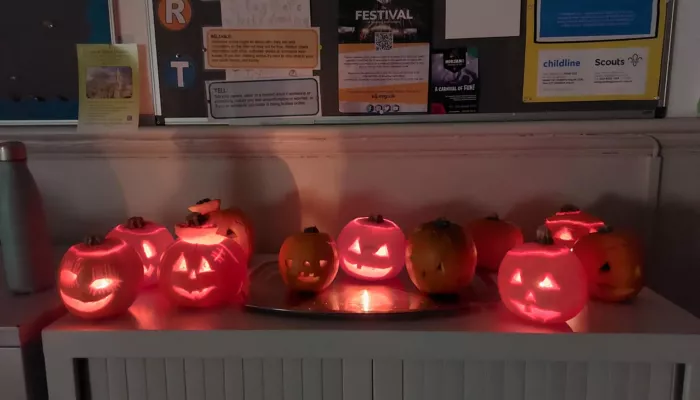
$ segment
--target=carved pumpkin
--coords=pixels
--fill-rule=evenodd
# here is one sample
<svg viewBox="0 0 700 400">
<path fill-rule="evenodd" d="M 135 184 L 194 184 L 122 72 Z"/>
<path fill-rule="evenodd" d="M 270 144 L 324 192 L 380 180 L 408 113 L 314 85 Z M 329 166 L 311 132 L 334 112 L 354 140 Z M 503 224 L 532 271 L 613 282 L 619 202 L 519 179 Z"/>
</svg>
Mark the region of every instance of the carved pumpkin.
<svg viewBox="0 0 700 400">
<path fill-rule="evenodd" d="M 628 233 L 613 231 L 610 227 L 606 226 L 596 232 L 582 238 L 575 244 L 573 251 L 581 261 L 588 275 L 590 295 L 594 298 L 610 302 L 619 302 L 632 299 L 639 293 L 643 285 L 643 258 L 640 244 L 636 237 Z"/>
<path fill-rule="evenodd" d="M 332 238 L 327 233 L 320 233 L 316 227 L 305 228 L 302 233 L 295 234 L 287 238 L 282 245 L 278 258 L 280 273 L 286 285 L 293 291 L 312 292 L 320 292 L 327 288 L 336 277 L 339 267 L 338 255 Z"/>
<path fill-rule="evenodd" d="M 150 221 L 146 221 L 141 217 L 132 217 L 127 220 L 125 224 L 121 224 L 115 227 L 107 236 L 107 238 L 114 237 L 124 240 L 128 244 L 136 251 L 142 260 L 144 276 L 143 286 L 149 286 L 155 285 L 158 281 L 158 272 L 161 256 L 164 250 L 175 241 L 169 231 L 163 226 Z"/>
<path fill-rule="evenodd" d="M 221 201 L 218 199 L 211 200 L 206 198 L 199 201 L 196 205 L 189 207 L 189 211 L 208 216 L 208 222 L 218 227 L 217 234 L 229 237 L 236 241 L 244 251 L 246 257 L 245 264 L 247 265 L 254 252 L 254 232 L 252 224 L 247 216 L 239 208 L 230 208 L 222 210 L 220 208 Z"/>
<path fill-rule="evenodd" d="M 356 218 L 348 223 L 339 234 L 337 242 L 341 268 L 350 276 L 360 280 L 377 281 L 392 278 L 399 274 L 403 267 L 405 255 L 405 237 L 398 225 L 388 219 L 384 219 L 381 215 L 362 218 Z"/>
<path fill-rule="evenodd" d="M 232 239 L 217 234 L 217 225 L 205 224 L 205 218 L 197 214 L 197 223 L 190 220 L 188 224 L 180 224 L 175 227 L 176 234 L 179 238 L 165 251 L 161 260 L 160 287 L 163 292 L 174 304 L 185 307 L 212 307 L 222 305 L 231 301 L 242 301 L 247 293 L 247 268 L 245 262 L 246 257 L 242 248 Z"/>
<path fill-rule="evenodd" d="M 579 260 L 568 247 L 554 243 L 549 230 L 542 226 L 537 233 L 537 242 L 524 244 L 514 248 L 506 254 L 499 269 L 498 278 L 498 286 L 501 300 L 510 311 L 525 319 L 545 323 L 555 323 L 564 322 L 579 314 L 587 302 L 588 294 L 586 274 Z"/>
<path fill-rule="evenodd" d="M 409 236 L 406 252 L 406 266 L 410 279 L 421 292 L 432 294 L 456 294 L 469 285 L 474 277 L 477 257 L 477 250 L 471 237 L 458 225 L 443 219 L 439 219 L 422 225 Z"/>
<path fill-rule="evenodd" d="M 143 272 L 142 263 L 137 253 L 123 240 L 116 238 L 103 239 L 96 236 L 90 236 L 82 243 L 74 245 L 66 252 L 61 261 L 58 270 L 57 285 L 62 302 L 70 313 L 85 319 L 99 319 L 119 315 L 127 311 L 137 297 L 139 287 L 143 279 Z"/>
<path fill-rule="evenodd" d="M 571 205 L 564 205 L 559 212 L 554 215 L 547 218 L 545 224 L 552 233 L 555 243 L 563 245 L 572 248 L 576 241 L 582 237 L 597 231 L 597 229 L 603 226 L 605 223 L 596 217 L 582 211 L 578 207 Z"/>
<path fill-rule="evenodd" d="M 519 227 L 509 222 L 501 220 L 497 214 L 494 214 L 485 218 L 473 221 L 469 224 L 468 228 L 473 238 L 477 251 L 477 267 L 493 271 L 497 271 L 503 259 L 508 251 L 524 242 L 523 235 Z"/>
</svg>

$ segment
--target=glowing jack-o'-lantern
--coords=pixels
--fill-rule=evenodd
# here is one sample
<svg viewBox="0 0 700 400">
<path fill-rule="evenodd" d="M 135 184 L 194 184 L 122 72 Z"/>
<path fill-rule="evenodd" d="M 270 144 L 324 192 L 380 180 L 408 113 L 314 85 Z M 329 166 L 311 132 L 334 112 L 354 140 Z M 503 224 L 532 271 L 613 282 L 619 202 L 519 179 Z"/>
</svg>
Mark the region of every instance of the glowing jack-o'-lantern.
<svg viewBox="0 0 700 400">
<path fill-rule="evenodd" d="M 310 227 L 299 233 L 288 237 L 284 242 L 279 253 L 278 262 L 281 275 L 285 283 L 291 290 L 307 292 L 319 292 L 327 288 L 336 277 L 339 267 L 338 257 L 334 242 L 328 234 L 322 233 L 315 227 Z"/>
<path fill-rule="evenodd" d="M 210 224 L 202 224 L 204 219 L 198 214 L 199 221 L 195 223 L 191 220 L 186 224 L 176 225 L 175 231 L 178 238 L 164 253 L 161 260 L 160 287 L 163 292 L 174 304 L 185 307 L 214 307 L 233 301 L 242 301 L 247 293 L 247 268 L 244 262 L 246 258 L 244 251 L 234 240 L 217 234 L 217 226 Z"/>
<path fill-rule="evenodd" d="M 406 267 L 410 278 L 416 287 L 422 292 L 432 294 L 455 294 L 467 287 L 473 279 L 477 260 L 477 250 L 471 237 L 465 233 L 461 226 L 443 219 L 439 219 L 422 225 L 409 236 L 406 252 Z"/>
<path fill-rule="evenodd" d="M 546 219 L 545 224 L 552 233 L 555 243 L 564 245 L 570 248 L 574 245 L 577 240 L 586 235 L 596 232 L 598 228 L 604 226 L 604 222 L 596 217 L 582 211 L 578 207 L 571 205 L 564 205 L 560 211 L 551 216 Z"/>
<path fill-rule="evenodd" d="M 619 302 L 632 299 L 639 293 L 643 285 L 643 258 L 640 244 L 637 238 L 629 233 L 614 231 L 610 227 L 606 226 L 601 228 L 596 232 L 582 238 L 575 244 L 573 251 L 581 261 L 588 275 L 589 281 L 589 289 L 591 297 L 604 301 Z"/>
<path fill-rule="evenodd" d="M 487 217 L 473 221 L 469 224 L 468 228 L 474 240 L 477 251 L 477 267 L 493 271 L 497 271 L 506 253 L 514 247 L 520 245 L 524 242 L 523 235 L 520 229 L 516 225 L 500 219 L 497 214 L 493 214 Z"/>
<path fill-rule="evenodd" d="M 405 254 L 405 237 L 398 225 L 380 215 L 361 218 L 357 218 L 348 223 L 339 234 L 337 242 L 341 268 L 350 276 L 362 280 L 375 281 L 389 279 L 399 274 L 403 267 Z"/>
<path fill-rule="evenodd" d="M 132 304 L 136 298 L 143 279 L 142 264 L 138 254 L 123 240 L 116 238 L 103 239 L 96 236 L 90 236 L 82 243 L 74 245 L 66 252 L 59 265 L 57 285 L 61 300 L 70 313 L 85 319 L 96 319 L 114 316 L 124 313 Z"/>
<path fill-rule="evenodd" d="M 121 224 L 115 227 L 106 237 L 115 237 L 123 240 L 133 248 L 139 255 L 142 261 L 144 274 L 143 286 L 152 286 L 158 282 L 158 270 L 161 256 L 164 250 L 175 241 L 169 231 L 163 226 L 150 221 L 146 221 L 140 217 L 132 217 L 127 220 L 125 224 Z"/>
<path fill-rule="evenodd" d="M 206 216 L 208 223 L 218 226 L 217 233 L 222 236 L 226 236 L 236 241 L 244 251 L 246 257 L 245 264 L 247 265 L 254 252 L 254 245 L 253 243 L 254 233 L 252 224 L 249 219 L 240 209 L 236 208 L 220 209 L 221 202 L 218 198 L 213 200 L 206 198 L 197 202 L 197 204 L 189 207 L 190 212 L 198 213 Z"/>
<path fill-rule="evenodd" d="M 557 323 L 566 321 L 578 315 L 586 304 L 588 296 L 586 275 L 580 261 L 568 247 L 555 244 L 548 229 L 542 226 L 537 233 L 537 242 L 524 244 L 514 248 L 506 254 L 499 269 L 498 278 L 498 287 L 502 301 L 509 310 L 523 318 L 544 323 Z"/>
</svg>

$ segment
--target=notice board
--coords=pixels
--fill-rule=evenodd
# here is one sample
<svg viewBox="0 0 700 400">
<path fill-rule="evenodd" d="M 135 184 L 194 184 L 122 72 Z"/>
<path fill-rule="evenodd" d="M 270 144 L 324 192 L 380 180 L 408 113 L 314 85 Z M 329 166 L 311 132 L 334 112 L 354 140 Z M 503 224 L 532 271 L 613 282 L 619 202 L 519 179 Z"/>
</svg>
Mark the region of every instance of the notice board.
<svg viewBox="0 0 700 400">
<path fill-rule="evenodd" d="M 236 124 L 434 122 L 446 121 L 600 118 L 649 118 L 664 117 L 674 1 L 642 0 L 649 6 L 639 10 L 611 10 L 615 4 L 630 4 L 622 0 L 595 0 L 576 2 L 560 0 L 493 0 L 492 12 L 510 26 L 511 34 L 496 37 L 487 21 L 480 29 L 486 36 L 471 33 L 459 38 L 458 30 L 474 26 L 475 21 L 459 20 L 470 12 L 455 13 L 455 5 L 484 4 L 471 0 L 183 0 L 150 0 L 150 48 L 157 124 L 219 122 Z M 257 58 L 254 62 L 245 58 L 246 49 L 225 54 L 216 50 L 233 46 L 272 34 L 263 29 L 277 29 L 277 38 L 292 38 L 298 44 L 313 36 L 310 29 L 318 33 L 318 61 L 312 53 L 298 58 L 308 69 L 278 68 L 271 59 Z M 289 101 L 286 114 L 270 109 L 272 102 L 250 102 L 246 110 L 231 116 L 221 104 L 214 104 L 217 93 L 226 93 L 228 102 L 247 95 L 254 88 L 281 88 L 289 78 L 300 80 L 291 84 L 295 93 L 310 93 L 318 86 L 311 103 Z M 353 62 L 379 51 L 393 51 L 400 56 L 379 76 Z M 517 10 L 506 10 L 504 3 L 518 1 Z M 279 32 L 302 27 L 309 28 L 304 32 Z M 400 70 L 400 79 L 386 77 Z M 234 28 L 234 40 L 228 34 Z"/>
<path fill-rule="evenodd" d="M 28 124 L 75 123 L 78 117 L 78 71 L 76 43 L 101 43 L 108 44 L 112 42 L 111 5 L 110 0 L 68 0 L 9 1 L 0 16 L 0 124 Z"/>
</svg>

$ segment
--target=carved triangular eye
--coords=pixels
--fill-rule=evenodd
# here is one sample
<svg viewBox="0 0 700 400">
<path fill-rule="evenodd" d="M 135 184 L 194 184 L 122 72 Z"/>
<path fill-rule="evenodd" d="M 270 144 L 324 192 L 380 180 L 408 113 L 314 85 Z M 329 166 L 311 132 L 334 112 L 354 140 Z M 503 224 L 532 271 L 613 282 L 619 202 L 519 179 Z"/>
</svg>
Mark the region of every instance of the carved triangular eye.
<svg viewBox="0 0 700 400">
<path fill-rule="evenodd" d="M 187 272 L 187 264 L 183 254 L 182 253 L 173 266 L 173 271 L 180 272 Z"/>
<path fill-rule="evenodd" d="M 213 271 L 209 263 L 206 259 L 203 258 L 200 264 L 200 266 L 198 272 L 199 273 L 201 274 L 202 273 L 212 272 Z"/>
<path fill-rule="evenodd" d="M 387 245 L 386 244 L 382 246 L 374 253 L 375 256 L 382 257 L 389 257 L 389 253 Z"/>
<path fill-rule="evenodd" d="M 144 241 L 142 242 L 142 246 L 144 253 L 144 255 L 149 259 L 156 255 L 156 251 L 154 246 L 153 245 L 153 244 L 148 241 Z"/>
<path fill-rule="evenodd" d="M 522 283 L 521 271 L 517 269 L 511 278 L 511 279 L 510 283 L 512 284 L 521 285 Z"/>
<path fill-rule="evenodd" d="M 538 287 L 543 290 L 547 290 L 558 291 L 561 289 L 557 283 L 554 279 L 550 274 L 548 274 L 538 283 Z"/>
<path fill-rule="evenodd" d="M 611 267 L 610 267 L 609 263 L 606 262 L 606 263 L 602 265 L 599 269 L 600 272 L 609 272 L 611 271 Z"/>
<path fill-rule="evenodd" d="M 350 251 L 357 254 L 361 254 L 361 249 L 360 245 L 359 238 L 353 242 L 349 248 L 349 252 Z"/>
</svg>

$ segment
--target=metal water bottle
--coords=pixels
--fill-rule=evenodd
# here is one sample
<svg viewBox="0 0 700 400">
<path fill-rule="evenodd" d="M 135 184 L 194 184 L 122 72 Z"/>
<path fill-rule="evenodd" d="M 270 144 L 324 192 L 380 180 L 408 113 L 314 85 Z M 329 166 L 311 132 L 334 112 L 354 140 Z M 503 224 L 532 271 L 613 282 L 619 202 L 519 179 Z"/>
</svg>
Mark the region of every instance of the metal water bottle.
<svg viewBox="0 0 700 400">
<path fill-rule="evenodd" d="M 15 293 L 31 293 L 52 287 L 54 280 L 53 252 L 41 196 L 32 175 L 27 166 L 27 155 L 25 145 L 20 142 L 1 142 L 0 147 L 0 243 L 3 258 L 2 262 L 8 289 Z"/>
</svg>

